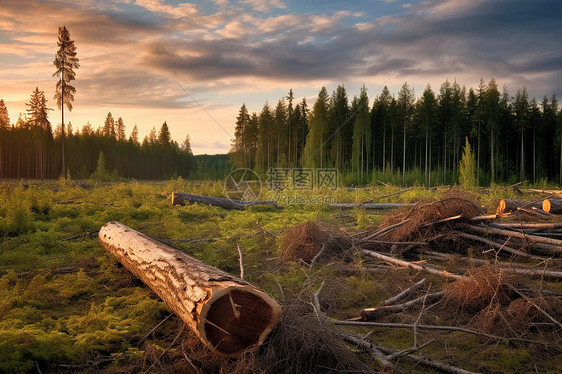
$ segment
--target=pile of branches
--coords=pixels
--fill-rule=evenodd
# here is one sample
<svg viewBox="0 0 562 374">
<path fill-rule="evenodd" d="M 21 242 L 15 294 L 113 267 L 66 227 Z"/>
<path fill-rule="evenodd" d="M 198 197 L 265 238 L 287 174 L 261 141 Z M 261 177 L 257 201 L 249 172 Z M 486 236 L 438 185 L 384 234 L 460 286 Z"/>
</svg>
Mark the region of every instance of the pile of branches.
<svg viewBox="0 0 562 374">
<path fill-rule="evenodd" d="M 388 258 L 384 256 L 399 256 L 405 259 L 417 259 L 436 260 L 442 262 L 463 261 L 467 262 L 467 268 L 492 263 L 512 273 L 543 277 L 562 278 L 561 263 L 559 257 L 562 252 L 562 222 L 500 222 L 503 216 L 498 214 L 484 215 L 484 209 L 475 201 L 465 197 L 456 197 L 452 196 L 435 202 L 421 202 L 410 209 L 400 209 L 388 215 L 378 228 L 370 232 L 362 233 L 354 239 L 354 247 L 365 255 L 389 261 L 396 265 L 412 267 L 397 257 Z M 456 280 L 461 274 L 451 274 L 441 271 L 433 272 Z M 471 257 L 475 248 L 480 249 L 480 257 Z M 431 272 L 436 269 L 422 265 Z M 540 270 L 534 267 L 539 264 L 543 264 Z"/>
<path fill-rule="evenodd" d="M 436 202 L 422 201 L 411 207 L 402 207 L 388 214 L 379 226 L 352 236 L 309 222 L 286 232 L 284 249 L 302 245 L 299 250 L 292 250 L 288 259 L 301 261 L 309 266 L 342 258 L 349 263 L 359 254 L 364 259 L 359 269 L 352 264 L 344 268 L 351 270 L 356 268 L 360 271 L 380 269 L 381 262 L 387 265 L 411 268 L 417 271 L 417 276 L 427 273 L 446 279 L 445 287 L 436 287 L 424 278 L 398 294 L 376 305 L 360 309 L 357 316 L 346 320 L 335 320 L 334 324 L 349 326 L 412 329 L 414 344 L 409 350 L 397 351 L 379 345 L 375 339 L 348 331 L 341 336 L 348 343 L 369 353 L 376 361 L 381 372 L 393 370 L 397 360 L 403 358 L 436 370 L 454 373 L 470 372 L 445 362 L 433 360 L 415 353 L 436 341 L 432 339 L 422 342 L 418 331 L 426 330 L 453 331 L 480 336 L 489 341 L 538 347 L 559 352 L 560 347 L 551 345 L 536 334 L 537 329 L 551 332 L 562 331 L 560 294 L 540 288 L 529 287 L 527 279 L 533 277 L 562 279 L 562 263 L 559 257 L 562 250 L 562 242 L 557 236 L 561 234 L 562 222 L 528 222 L 534 214 L 519 210 L 509 213 L 485 215 L 485 209 L 477 201 L 466 196 L 450 196 Z M 315 310 L 322 310 L 322 287 L 314 295 Z M 502 222 L 507 217 L 512 222 Z"/>
</svg>

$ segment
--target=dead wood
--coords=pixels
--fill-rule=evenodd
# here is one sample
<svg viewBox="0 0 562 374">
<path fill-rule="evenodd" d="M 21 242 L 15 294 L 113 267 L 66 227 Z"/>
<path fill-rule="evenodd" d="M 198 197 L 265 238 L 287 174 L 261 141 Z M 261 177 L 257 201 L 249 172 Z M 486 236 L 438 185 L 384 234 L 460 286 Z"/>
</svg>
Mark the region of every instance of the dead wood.
<svg viewBox="0 0 562 374">
<path fill-rule="evenodd" d="M 392 225 L 383 228 L 376 232 L 371 234 L 363 239 L 365 241 L 369 241 L 367 240 L 373 239 L 389 231 L 390 231 L 396 227 L 400 226 L 408 222 L 410 220 L 408 219 L 402 221 Z"/>
<path fill-rule="evenodd" d="M 281 306 L 272 298 L 250 284 L 130 228 L 118 222 L 109 222 L 100 229 L 99 236 L 100 242 L 110 252 L 130 271 L 138 277 L 162 299 L 213 352 L 225 356 L 238 356 L 248 350 L 260 346 L 279 320 L 282 313 Z"/>
<path fill-rule="evenodd" d="M 534 189 L 521 189 L 522 192 L 537 193 L 541 194 L 558 195 L 562 195 L 562 190 L 552 190 Z"/>
<path fill-rule="evenodd" d="M 374 251 L 358 248 L 360 252 L 366 255 L 386 262 L 395 265 L 409 268 L 414 269 L 419 271 L 423 271 L 443 277 L 451 279 L 459 279 L 463 276 L 448 272 L 445 270 L 439 270 L 426 265 L 422 265 L 410 262 L 387 256 L 383 254 Z"/>
<path fill-rule="evenodd" d="M 560 198 L 548 198 L 543 200 L 542 204 L 542 208 L 545 212 L 553 214 L 562 214 L 562 199 Z"/>
<path fill-rule="evenodd" d="M 335 203 L 327 205 L 332 208 L 344 209 L 361 208 L 371 210 L 381 210 L 394 209 L 407 206 L 414 206 L 414 203 Z"/>
<path fill-rule="evenodd" d="M 562 228 L 562 223 L 534 223 L 522 222 L 520 223 L 497 223 L 494 225 L 506 228 L 516 229 L 523 230 L 527 229 L 546 230 L 553 230 L 557 229 Z"/>
<path fill-rule="evenodd" d="M 400 304 L 395 305 L 371 308 L 362 309 L 360 313 L 362 321 L 367 321 L 376 320 L 386 315 L 393 313 L 399 313 L 417 306 L 427 303 L 433 303 L 439 300 L 444 296 L 444 292 L 438 292 L 424 295 L 413 300 Z"/>
<path fill-rule="evenodd" d="M 413 250 L 422 256 L 440 261 L 454 262 L 455 261 L 463 261 L 471 265 L 481 266 L 484 265 L 495 266 L 500 268 L 506 273 L 511 274 L 522 275 L 533 278 L 543 278 L 562 279 L 562 271 L 543 269 L 534 269 L 523 267 L 514 267 L 512 263 L 497 261 L 493 262 L 485 259 L 471 258 L 453 255 L 439 252 L 423 250 Z M 544 258 L 538 257 L 543 262 Z"/>
<path fill-rule="evenodd" d="M 542 260 L 542 257 L 532 255 L 528 253 L 518 250 L 507 245 L 507 241 L 502 244 L 489 240 L 483 237 L 467 233 L 460 231 L 454 231 L 454 234 L 467 239 L 484 243 L 498 250 L 498 252 L 504 251 L 517 256 Z"/>
<path fill-rule="evenodd" d="M 435 369 L 449 373 L 454 374 L 476 374 L 476 373 L 451 365 L 438 361 L 428 358 L 426 358 L 411 354 L 407 354 L 406 357 L 416 363 L 430 368 Z M 380 347 L 383 352 L 388 354 L 392 354 L 396 352 L 396 351 Z"/>
<path fill-rule="evenodd" d="M 372 343 L 370 343 L 363 339 L 357 337 L 350 334 L 345 334 L 347 335 L 342 335 L 343 340 L 358 347 L 360 347 L 368 350 L 375 359 L 380 366 L 381 366 L 382 372 L 394 372 L 394 364 L 386 359 L 386 355 L 381 351 L 379 350 L 377 346 Z"/>
<path fill-rule="evenodd" d="M 558 254 L 562 252 L 562 240 L 559 240 L 521 233 L 521 232 L 504 229 L 497 228 L 493 228 L 489 226 L 476 225 L 466 224 L 459 224 L 457 228 L 466 230 L 482 234 L 489 235 L 494 235 L 506 237 L 513 237 L 525 240 L 531 245 L 538 243 L 542 243 L 551 245 L 557 248 L 553 251 Z"/>
<path fill-rule="evenodd" d="M 438 361 L 428 358 L 422 357 L 415 355 L 411 354 L 407 354 L 403 356 L 419 364 L 430 368 L 435 369 L 449 373 L 456 374 L 476 374 L 476 373 L 451 365 Z M 373 345 L 376 349 L 388 355 L 396 354 L 398 351 L 393 350 L 380 346 Z"/>
<path fill-rule="evenodd" d="M 497 215 L 502 215 L 516 211 L 520 208 L 527 209 L 527 208 L 532 209 L 537 209 L 542 210 L 542 201 L 532 202 L 523 201 L 506 199 L 502 199 L 499 203 L 496 212 Z"/>
<path fill-rule="evenodd" d="M 242 210 L 249 206 L 262 205 L 266 205 L 281 209 L 283 208 L 273 201 L 252 201 L 232 200 L 227 198 L 208 196 L 179 192 L 172 192 L 172 205 L 181 205 L 197 203 L 220 207 L 229 210 Z"/>
<path fill-rule="evenodd" d="M 364 321 L 345 320 L 343 321 L 334 321 L 335 325 L 349 326 L 368 327 L 394 328 L 411 329 L 416 328 L 422 330 L 453 331 L 457 331 L 480 336 L 495 340 L 511 340 L 532 343 L 545 344 L 533 340 L 515 337 L 508 337 L 491 334 L 476 330 L 461 327 L 453 326 L 428 325 L 418 324 L 392 323 L 385 322 Z"/>
<path fill-rule="evenodd" d="M 382 304 L 383 306 L 387 306 L 395 304 L 400 301 L 410 296 L 410 295 L 424 286 L 426 282 L 426 279 L 424 278 L 413 285 L 407 289 L 401 292 L 393 297 L 383 301 Z"/>
<path fill-rule="evenodd" d="M 456 223 L 457 220 L 469 220 L 473 217 L 479 216 L 483 213 L 483 209 L 476 202 L 460 197 L 453 196 L 434 202 L 418 204 L 410 210 L 396 210 L 394 214 L 386 216 L 380 226 L 378 231 L 367 238 L 374 236 L 378 239 L 392 241 L 415 241 L 420 239 L 425 240 L 428 238 L 434 237 L 437 231 Z"/>
<path fill-rule="evenodd" d="M 416 189 L 416 187 L 412 187 L 410 188 L 404 189 L 396 192 L 385 195 L 380 196 L 376 198 L 377 199 L 382 199 L 397 195 L 410 191 Z M 362 203 L 363 204 L 365 204 L 372 203 L 375 199 L 371 199 L 369 200 Z"/>
</svg>

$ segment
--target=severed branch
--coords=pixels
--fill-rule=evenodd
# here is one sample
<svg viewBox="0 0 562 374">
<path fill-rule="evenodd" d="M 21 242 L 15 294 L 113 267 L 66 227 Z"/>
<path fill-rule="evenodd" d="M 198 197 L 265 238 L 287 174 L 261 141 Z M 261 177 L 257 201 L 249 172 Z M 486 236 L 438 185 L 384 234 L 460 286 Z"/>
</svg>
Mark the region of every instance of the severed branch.
<svg viewBox="0 0 562 374">
<path fill-rule="evenodd" d="M 503 245 L 477 235 L 466 233 L 462 231 L 455 231 L 454 234 L 467 239 L 484 243 L 489 245 L 494 248 L 498 250 L 498 252 L 504 251 L 514 255 L 541 260 L 544 259 L 543 258 L 518 250 L 506 245 L 505 242 Z"/>
<path fill-rule="evenodd" d="M 379 210 L 394 209 L 399 208 L 405 206 L 413 206 L 416 204 L 410 203 L 335 203 L 327 205 L 332 208 L 346 209 L 350 209 L 358 207 L 359 208 L 375 210 Z"/>
<path fill-rule="evenodd" d="M 347 335 L 342 335 L 343 340 L 349 343 L 368 350 L 382 368 L 382 372 L 390 372 L 394 371 L 394 365 L 391 361 L 387 360 L 386 355 L 375 345 L 355 336 L 349 334 Z"/>
<path fill-rule="evenodd" d="M 507 337 L 490 334 L 476 330 L 469 329 L 460 327 L 450 326 L 426 325 L 420 325 L 397 323 L 391 323 L 368 321 L 357 321 L 352 320 L 348 321 L 334 321 L 334 325 L 353 326 L 391 328 L 401 328 L 412 329 L 415 327 L 421 330 L 431 330 L 454 331 L 462 332 L 480 336 L 495 340 L 511 340 L 546 345 L 546 343 L 528 339 L 513 337 Z"/>
<path fill-rule="evenodd" d="M 172 316 L 175 314 L 172 312 L 161 321 L 148 332 L 138 343 L 139 346 L 145 340 L 153 333 L 164 323 Z"/>
<path fill-rule="evenodd" d="M 242 252 L 238 243 L 237 241 L 236 246 L 237 244 L 237 250 L 239 258 L 240 275 L 240 279 L 244 280 L 244 272 L 243 259 Z"/>
<path fill-rule="evenodd" d="M 536 278 L 536 277 L 545 278 L 562 279 L 562 271 L 542 269 L 534 269 L 522 267 L 513 267 L 512 263 L 505 263 L 500 261 L 494 262 L 482 259 L 463 257 L 456 257 L 452 255 L 443 253 L 418 249 L 413 251 L 425 257 L 436 259 L 440 261 L 445 261 L 458 260 L 467 262 L 474 265 L 479 265 L 492 264 L 495 266 L 499 267 L 506 273 L 516 274 Z M 546 260 L 540 257 L 541 263 Z M 549 258 L 545 261 L 549 261 Z"/>
<path fill-rule="evenodd" d="M 407 219 L 398 223 L 391 225 L 380 230 L 370 235 L 363 239 L 363 241 L 367 241 L 377 237 L 387 232 L 408 222 L 411 219 Z"/>
<path fill-rule="evenodd" d="M 391 360 L 411 354 L 420 350 L 427 346 L 435 341 L 435 339 L 430 339 L 425 343 L 419 346 L 416 346 L 400 351 L 394 353 L 386 356 L 386 359 Z"/>
<path fill-rule="evenodd" d="M 440 300 L 444 295 L 444 291 L 439 291 L 441 292 L 437 292 L 425 295 L 405 303 L 388 306 L 378 307 L 372 308 L 368 308 L 361 310 L 360 314 L 363 321 L 375 320 L 381 317 L 390 313 L 399 313 L 419 305 L 423 304 L 427 302 L 435 302 Z"/>
<path fill-rule="evenodd" d="M 403 356 L 421 365 L 449 373 L 456 374 L 476 374 L 476 373 L 451 365 L 438 361 L 432 359 L 414 355 L 412 354 L 407 354 Z M 396 351 L 384 347 L 376 346 L 377 349 L 388 355 L 392 355 L 397 353 Z"/>
<path fill-rule="evenodd" d="M 444 270 L 440 270 L 424 265 L 417 264 L 395 258 L 387 256 L 377 252 L 357 247 L 360 252 L 368 256 L 379 259 L 388 263 L 402 267 L 406 267 L 420 271 L 424 271 L 443 277 L 456 280 L 462 278 L 462 276 L 448 272 Z"/>
<path fill-rule="evenodd" d="M 273 201 L 250 201 L 234 200 L 227 198 L 208 196 L 179 192 L 172 192 L 172 205 L 180 205 L 197 203 L 220 207 L 229 210 L 235 209 L 236 210 L 241 210 L 248 206 L 259 205 L 267 205 L 272 206 L 278 209 L 284 208 Z"/>
<path fill-rule="evenodd" d="M 402 300 L 408 297 L 408 296 L 424 286 L 426 282 L 425 278 L 412 285 L 412 286 L 393 297 L 383 301 L 381 305 L 386 306 L 393 305 Z"/>
</svg>

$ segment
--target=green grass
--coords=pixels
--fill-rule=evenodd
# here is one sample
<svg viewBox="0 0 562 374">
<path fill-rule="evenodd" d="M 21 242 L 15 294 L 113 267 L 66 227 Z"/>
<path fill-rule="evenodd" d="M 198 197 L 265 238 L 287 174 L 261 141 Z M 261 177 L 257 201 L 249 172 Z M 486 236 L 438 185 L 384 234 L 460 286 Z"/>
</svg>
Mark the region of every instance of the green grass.
<svg viewBox="0 0 562 374">
<path fill-rule="evenodd" d="M 237 245 L 241 247 L 247 279 L 279 300 L 287 302 L 309 302 L 312 294 L 326 281 L 324 296 L 331 315 L 345 318 L 355 316 L 362 307 L 374 306 L 387 295 L 385 289 L 392 286 L 393 280 L 389 273 L 374 277 L 367 274 L 344 277 L 331 266 L 309 268 L 297 262 L 279 263 L 283 230 L 301 222 L 316 220 L 351 231 L 378 225 L 386 212 L 372 212 L 357 208 L 346 211 L 333 210 L 321 205 L 289 206 L 282 210 L 256 206 L 243 211 L 229 211 L 205 205 L 172 206 L 170 196 L 174 190 L 216 196 L 223 195 L 221 182 L 191 182 L 180 179 L 158 183 L 128 182 L 96 185 L 93 189 L 84 188 L 65 179 L 41 184 L 1 183 L 0 191 L 0 372 L 16 373 L 33 371 L 37 365 L 48 371 L 62 370 L 60 365 L 81 363 L 98 356 L 120 355 L 138 361 L 146 350 L 169 346 L 170 338 L 163 334 L 151 337 L 142 344 L 138 341 L 169 313 L 167 307 L 145 286 L 121 266 L 98 242 L 95 232 L 108 221 L 117 220 L 152 237 L 174 243 L 177 248 L 212 265 L 234 274 L 239 274 Z M 482 354 L 475 351 L 483 342 L 471 338 L 439 334 L 449 351 L 428 349 L 437 359 L 446 359 L 457 353 L 471 369 L 495 372 L 507 368 L 515 372 L 528 369 L 533 361 L 528 352 L 502 345 L 487 348 Z M 387 197 L 404 189 L 391 184 L 368 189 L 346 189 L 299 192 L 333 197 L 339 202 L 412 202 L 421 199 L 437 199 L 447 188 L 432 190 L 419 188 Z M 379 343 L 401 349 L 411 346 L 412 332 L 404 330 L 383 330 L 376 338 Z M 500 198 L 512 198 L 509 191 L 493 185 L 481 199 L 483 204 L 492 204 Z M 126 370 L 127 359 L 111 364 L 115 371 Z M 178 322 L 172 318 L 162 329 L 174 330 Z M 192 238 L 206 239 L 213 238 L 215 242 L 183 241 Z M 477 365 L 470 361 L 471 355 L 482 362 Z M 427 372 L 413 367 L 414 372 Z"/>
</svg>

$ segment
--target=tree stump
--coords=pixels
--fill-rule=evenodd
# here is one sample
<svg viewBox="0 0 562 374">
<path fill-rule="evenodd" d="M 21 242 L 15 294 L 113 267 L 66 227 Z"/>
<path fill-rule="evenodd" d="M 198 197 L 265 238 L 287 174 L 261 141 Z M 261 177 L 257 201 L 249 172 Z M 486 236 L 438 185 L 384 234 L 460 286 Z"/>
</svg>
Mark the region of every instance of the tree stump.
<svg viewBox="0 0 562 374">
<path fill-rule="evenodd" d="M 237 357 L 246 351 L 260 346 L 280 319 L 283 309 L 274 299 L 255 287 L 240 279 L 147 236 L 119 222 L 109 222 L 100 229 L 99 238 L 102 245 L 110 252 L 130 271 L 138 277 L 158 295 L 176 315 L 180 317 L 212 351 L 221 356 Z"/>
</svg>

